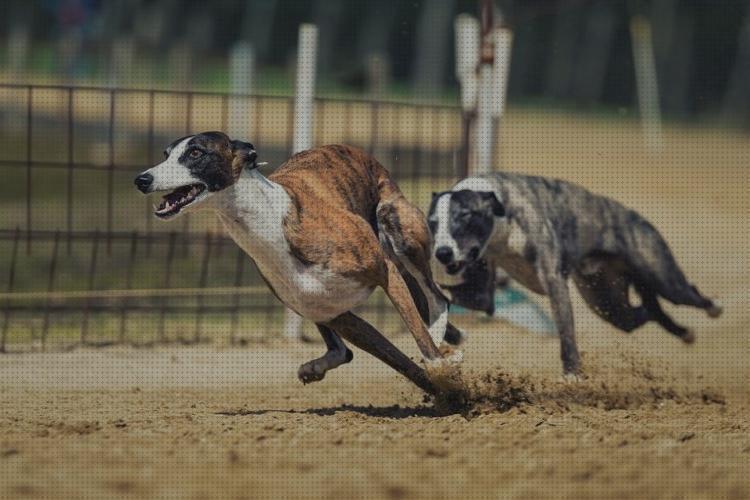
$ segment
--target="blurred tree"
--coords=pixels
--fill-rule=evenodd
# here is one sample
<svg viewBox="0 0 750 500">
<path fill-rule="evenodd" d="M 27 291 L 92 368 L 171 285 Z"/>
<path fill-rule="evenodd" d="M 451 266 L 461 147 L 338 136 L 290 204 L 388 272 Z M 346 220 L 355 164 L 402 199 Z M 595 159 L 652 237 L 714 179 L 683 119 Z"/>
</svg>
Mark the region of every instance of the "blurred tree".
<svg viewBox="0 0 750 500">
<path fill-rule="evenodd" d="M 723 113 L 724 119 L 738 121 L 750 129 L 750 5 L 748 5 L 744 18 L 741 30 L 738 37 L 738 47 L 726 94 L 723 101 Z"/>
<path fill-rule="evenodd" d="M 595 2 L 585 14 L 584 42 L 578 55 L 578 69 L 573 78 L 575 95 L 580 102 L 586 105 L 590 105 L 600 102 L 602 96 L 613 37 L 615 33 L 615 11 L 610 0 Z"/>
<path fill-rule="evenodd" d="M 421 7 L 417 29 L 416 49 L 413 79 L 416 92 L 432 94 L 439 92 L 444 87 L 444 81 L 448 68 L 451 67 L 449 56 L 452 39 L 449 35 L 452 31 L 453 15 L 456 0 L 424 0 Z"/>
<path fill-rule="evenodd" d="M 250 42 L 254 48 L 257 55 L 265 58 L 275 55 L 270 53 L 270 45 L 272 29 L 273 29 L 279 2 L 276 0 L 256 0 L 252 1 L 242 1 L 243 7 L 242 29 L 239 37 Z"/>
</svg>

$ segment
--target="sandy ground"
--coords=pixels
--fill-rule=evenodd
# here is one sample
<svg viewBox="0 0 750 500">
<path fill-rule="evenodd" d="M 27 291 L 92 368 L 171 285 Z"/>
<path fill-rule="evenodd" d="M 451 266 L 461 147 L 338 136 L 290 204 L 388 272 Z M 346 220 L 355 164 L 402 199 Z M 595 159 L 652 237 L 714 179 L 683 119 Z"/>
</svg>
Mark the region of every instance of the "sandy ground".
<svg viewBox="0 0 750 500">
<path fill-rule="evenodd" d="M 489 323 L 469 317 L 455 319 L 470 335 L 463 368 L 470 399 L 458 408 L 428 401 L 403 379 L 363 353 L 316 384 L 304 386 L 296 380 L 296 366 L 322 352 L 322 345 L 264 344 L 235 349 L 216 346 L 89 350 L 44 354 L 0 355 L 0 496 L 9 497 L 290 497 L 406 497 L 750 498 L 750 260 L 748 138 L 684 130 L 670 132 L 668 149 L 660 155 L 640 154 L 637 130 L 613 130 L 596 121 L 583 127 L 563 121 L 530 122 L 514 128 L 501 153 L 506 168 L 569 178 L 640 209 L 663 232 L 690 279 L 725 307 L 724 317 L 711 321 L 699 311 L 670 307 L 678 321 L 694 328 L 698 342 L 688 347 L 651 324 L 630 335 L 619 333 L 593 316 L 575 296 L 576 323 L 588 380 L 572 385 L 561 382 L 558 343 L 499 322 Z M 417 355 L 413 341 L 402 334 L 395 341 L 411 355 Z"/>
<path fill-rule="evenodd" d="M 434 405 L 404 380 L 361 352 L 318 384 L 304 386 L 295 379 L 296 366 L 320 352 L 323 346 L 276 343 L 239 350 L 217 347 L 83 350 L 67 353 L 12 355 L 0 357 L 0 497 L 235 497 L 449 497 L 472 496 L 535 498 L 540 496 L 589 497 L 747 498 L 750 494 L 750 381 L 747 302 L 713 323 L 697 314 L 684 314 L 699 331 L 699 342 L 688 348 L 651 325 L 630 336 L 617 333 L 590 317 L 581 321 L 581 345 L 590 380 L 571 385 L 560 381 L 557 341 L 507 326 L 464 318 L 461 323 L 473 335 L 465 350 L 464 377 L 471 387 L 472 401 L 461 409 Z M 397 344 L 414 353 L 412 340 L 402 335 Z"/>
</svg>

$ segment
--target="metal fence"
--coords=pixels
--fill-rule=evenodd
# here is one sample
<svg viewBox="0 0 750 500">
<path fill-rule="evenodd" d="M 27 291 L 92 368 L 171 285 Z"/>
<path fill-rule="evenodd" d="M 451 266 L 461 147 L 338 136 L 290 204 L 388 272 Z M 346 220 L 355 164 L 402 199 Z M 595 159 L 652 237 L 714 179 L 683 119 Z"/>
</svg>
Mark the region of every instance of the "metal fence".
<svg viewBox="0 0 750 500">
<path fill-rule="evenodd" d="M 0 294 L 0 352 L 121 343 L 197 342 L 222 338 L 232 343 L 262 341 L 279 334 L 284 309 L 267 290 L 250 260 L 226 237 L 211 214 L 187 214 L 171 224 L 154 221 L 150 200 L 145 201 L 132 189 L 132 175 L 160 161 L 162 148 L 177 137 L 206 130 L 224 130 L 255 143 L 261 159 L 277 166 L 290 156 L 293 120 L 291 97 L 89 87 L 0 85 L 0 161 L 4 182 L 0 184 L 0 286 L 6 286 Z M 431 191 L 446 187 L 454 178 L 463 152 L 460 109 L 452 107 L 369 100 L 317 99 L 315 107 L 315 144 L 345 142 L 369 151 L 391 170 L 407 196 L 424 207 Z M 374 296 L 362 312 L 382 329 L 398 330 L 381 295 Z"/>
</svg>

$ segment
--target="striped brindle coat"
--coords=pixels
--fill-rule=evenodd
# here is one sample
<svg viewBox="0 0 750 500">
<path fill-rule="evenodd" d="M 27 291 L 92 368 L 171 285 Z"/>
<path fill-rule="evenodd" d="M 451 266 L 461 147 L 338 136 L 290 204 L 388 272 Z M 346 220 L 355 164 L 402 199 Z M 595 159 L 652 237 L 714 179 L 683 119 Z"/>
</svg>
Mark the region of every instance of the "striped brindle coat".
<svg viewBox="0 0 750 500">
<path fill-rule="evenodd" d="M 195 208 L 213 209 L 233 239 L 253 259 L 270 289 L 286 306 L 315 323 L 327 346 L 326 354 L 301 366 L 298 375 L 304 383 L 321 380 L 327 371 L 353 359 L 351 351 L 344 344 L 343 338 L 385 362 L 428 392 L 435 390 L 426 373 L 366 322 L 350 311 L 367 300 L 376 287 L 382 287 L 406 324 L 428 364 L 445 362 L 437 346 L 442 340 L 459 341 L 460 333 L 447 323 L 447 302 L 432 280 L 430 266 L 431 239 L 423 214 L 405 199 L 386 169 L 368 154 L 346 145 L 329 145 L 296 154 L 267 178 L 257 170 L 257 155 L 252 144 L 230 139 L 221 132 L 208 132 L 175 140 L 165 151 L 165 161 L 137 176 L 135 183 L 142 192 L 167 191 L 154 214 L 166 220 Z"/>
<path fill-rule="evenodd" d="M 638 213 L 611 199 L 594 194 L 577 185 L 559 180 L 508 173 L 495 173 L 461 180 L 451 191 L 434 194 L 427 221 L 434 236 L 433 272 L 437 282 L 467 307 L 474 301 L 478 310 L 491 310 L 492 299 L 483 296 L 494 293 L 494 286 L 484 286 L 474 294 L 464 279 L 465 273 L 492 273 L 484 279 L 472 278 L 472 282 L 491 283 L 496 265 L 522 285 L 537 293 L 549 296 L 552 312 L 560 337 L 563 367 L 566 374 L 578 374 L 581 368 L 575 338 L 573 316 L 568 288 L 568 277 L 572 278 L 585 301 L 595 313 L 621 330 L 630 332 L 649 321 L 654 321 L 688 344 L 695 340 L 693 332 L 675 323 L 661 308 L 658 298 L 662 297 L 675 304 L 702 308 L 712 317 L 717 317 L 722 310 L 689 283 L 659 232 Z M 631 305 L 628 298 L 631 287 L 641 297 L 641 305 Z"/>
</svg>

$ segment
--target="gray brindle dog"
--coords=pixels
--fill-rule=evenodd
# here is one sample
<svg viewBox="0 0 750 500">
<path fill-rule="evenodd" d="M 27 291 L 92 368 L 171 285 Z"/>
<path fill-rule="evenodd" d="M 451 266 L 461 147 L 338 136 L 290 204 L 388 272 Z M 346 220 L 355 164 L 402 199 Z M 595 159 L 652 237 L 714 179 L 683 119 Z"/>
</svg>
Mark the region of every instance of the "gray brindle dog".
<svg viewBox="0 0 750 500">
<path fill-rule="evenodd" d="M 434 194 L 427 221 L 434 237 L 432 262 L 434 279 L 450 293 L 451 289 L 459 291 L 466 306 L 467 287 L 472 286 L 463 279 L 466 272 L 486 269 L 488 273 L 498 265 L 522 285 L 537 293 L 549 296 L 553 315 L 560 337 L 564 373 L 575 375 L 581 372 L 580 359 L 575 340 L 574 323 L 567 281 L 571 276 L 583 298 L 595 313 L 619 329 L 629 333 L 649 321 L 654 321 L 686 343 L 691 343 L 696 339 L 690 330 L 675 323 L 662 309 L 658 299 L 662 297 L 675 304 L 702 308 L 711 317 L 718 317 L 722 310 L 687 281 L 664 239 L 651 224 L 636 212 L 611 199 L 593 194 L 580 186 L 559 180 L 508 173 L 497 173 L 464 179 L 450 191 Z M 641 298 L 641 305 L 630 305 L 629 292 L 631 286 Z M 493 287 L 485 287 L 478 295 L 495 292 Z"/>
</svg>

